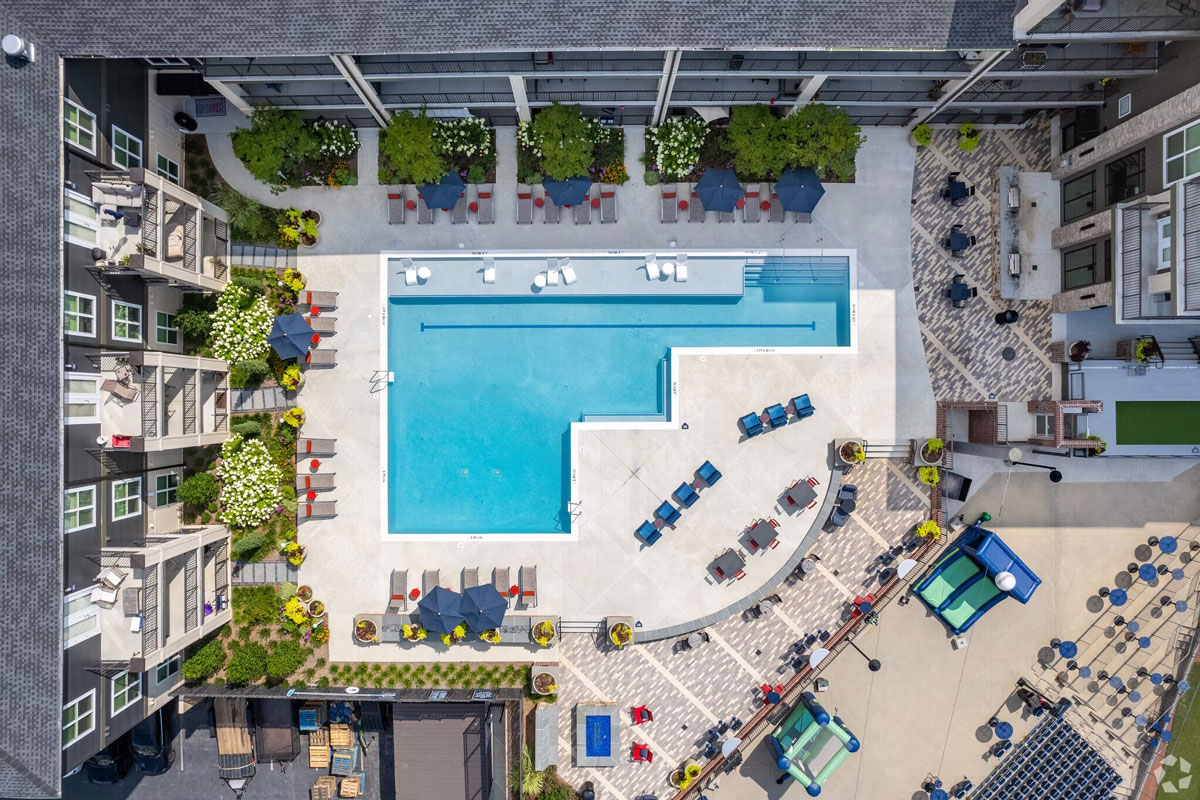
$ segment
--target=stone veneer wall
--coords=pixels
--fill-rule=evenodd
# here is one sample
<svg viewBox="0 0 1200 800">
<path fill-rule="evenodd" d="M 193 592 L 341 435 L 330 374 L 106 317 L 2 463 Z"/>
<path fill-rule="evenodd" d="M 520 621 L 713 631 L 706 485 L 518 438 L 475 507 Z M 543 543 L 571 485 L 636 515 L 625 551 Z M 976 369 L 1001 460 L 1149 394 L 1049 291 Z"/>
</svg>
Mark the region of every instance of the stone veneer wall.
<svg viewBox="0 0 1200 800">
<path fill-rule="evenodd" d="M 1114 213 L 1114 209 L 1108 209 L 1072 222 L 1052 230 L 1051 243 L 1052 247 L 1060 250 L 1095 239 L 1111 235 Z"/>
<path fill-rule="evenodd" d="M 1111 306 L 1114 301 L 1114 286 L 1111 280 L 1104 283 L 1082 287 L 1055 294 L 1052 299 L 1052 313 L 1067 313 L 1086 310 L 1103 306 Z"/>
</svg>

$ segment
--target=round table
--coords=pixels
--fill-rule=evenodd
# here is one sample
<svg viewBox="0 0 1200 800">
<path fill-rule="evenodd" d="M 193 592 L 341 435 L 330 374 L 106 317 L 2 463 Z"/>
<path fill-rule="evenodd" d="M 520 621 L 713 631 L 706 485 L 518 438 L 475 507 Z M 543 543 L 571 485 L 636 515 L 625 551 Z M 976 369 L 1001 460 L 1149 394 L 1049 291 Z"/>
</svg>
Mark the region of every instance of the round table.
<svg viewBox="0 0 1200 800">
<path fill-rule="evenodd" d="M 1154 565 L 1147 563 L 1140 566 L 1138 572 L 1138 577 L 1142 580 L 1148 582 L 1152 580 L 1158 575 Z"/>
<path fill-rule="evenodd" d="M 316 499 L 317 495 L 317 491 L 309 489 L 306 494 L 306 498 L 308 501 L 312 501 Z"/>
<path fill-rule="evenodd" d="M 1109 601 L 1114 606 L 1123 606 L 1127 600 L 1127 595 L 1125 591 L 1118 588 L 1111 591 L 1109 595 Z"/>
<path fill-rule="evenodd" d="M 873 608 L 873 604 L 868 601 L 864 601 L 857 606 L 857 607 L 860 612 L 865 615 L 871 612 Z"/>
<path fill-rule="evenodd" d="M 816 562 L 810 558 L 804 558 L 800 564 L 801 572 L 804 574 L 811 574 L 816 569 Z"/>
<path fill-rule="evenodd" d="M 1084 678 L 1087 678 L 1091 676 L 1092 672 L 1091 668 L 1087 666 L 1079 667 L 1079 675 Z"/>
<path fill-rule="evenodd" d="M 1139 727 L 1144 727 L 1147 722 L 1147 718 L 1145 714 L 1140 714 L 1135 717 L 1135 724 Z"/>
<path fill-rule="evenodd" d="M 762 600 L 759 604 L 759 609 L 763 614 L 770 615 L 773 611 L 774 607 L 774 603 L 769 600 Z"/>
<path fill-rule="evenodd" d="M 766 694 L 766 698 L 767 703 L 772 704 L 776 704 L 780 702 L 781 698 L 779 694 L 773 690 Z"/>
<path fill-rule="evenodd" d="M 663 275 L 669 277 L 675 274 L 676 267 L 675 262 L 669 261 L 661 263 L 660 268 Z"/>
<path fill-rule="evenodd" d="M 510 586 L 508 592 L 510 597 L 514 597 L 518 595 L 520 590 L 518 585 L 515 584 Z"/>
<path fill-rule="evenodd" d="M 1186 680 L 1182 680 L 1177 683 L 1178 689 L 1180 693 L 1187 692 L 1190 688 L 1190 683 Z"/>
<path fill-rule="evenodd" d="M 1070 659 L 1076 656 L 1078 652 L 1077 644 L 1071 641 L 1065 641 L 1059 647 L 1059 652 L 1062 657 Z"/>
<path fill-rule="evenodd" d="M 847 512 L 853 512 L 856 508 L 856 501 L 853 499 L 846 499 L 841 501 L 840 505 L 843 510 Z"/>
<path fill-rule="evenodd" d="M 687 637 L 687 641 L 690 647 L 694 648 L 700 646 L 703 642 L 702 636 L 697 632 L 693 632 Z"/>
<path fill-rule="evenodd" d="M 1173 737 L 1173 733 L 1169 730 L 1165 730 L 1160 733 L 1160 737 L 1163 742 L 1170 742 Z"/>
<path fill-rule="evenodd" d="M 430 268 L 425 266 L 420 266 L 417 271 L 417 275 L 419 280 L 426 281 L 431 277 L 431 272 Z"/>
<path fill-rule="evenodd" d="M 543 273 L 538 273 L 534 279 L 534 285 L 538 288 L 545 288 L 547 281 L 546 275 Z"/>
<path fill-rule="evenodd" d="M 1002 740 L 1006 740 L 1010 739 L 1013 733 L 1013 728 L 1011 724 L 1005 721 L 1001 721 L 995 727 L 995 731 L 998 738 Z"/>
<path fill-rule="evenodd" d="M 1150 680 L 1153 685 L 1161 685 L 1163 682 L 1163 676 L 1159 673 L 1151 673 Z"/>
<path fill-rule="evenodd" d="M 742 740 L 737 737 L 730 737 L 723 742 L 721 748 L 722 756 L 728 758 L 736 749 L 740 745 Z"/>
<path fill-rule="evenodd" d="M 1136 620 L 1128 622 L 1127 629 L 1131 632 L 1135 633 L 1140 629 L 1140 624 Z"/>
<path fill-rule="evenodd" d="M 1178 543 L 1175 537 L 1167 536 L 1160 539 L 1158 546 L 1163 553 L 1169 555 L 1175 553 L 1178 547 Z"/>
</svg>

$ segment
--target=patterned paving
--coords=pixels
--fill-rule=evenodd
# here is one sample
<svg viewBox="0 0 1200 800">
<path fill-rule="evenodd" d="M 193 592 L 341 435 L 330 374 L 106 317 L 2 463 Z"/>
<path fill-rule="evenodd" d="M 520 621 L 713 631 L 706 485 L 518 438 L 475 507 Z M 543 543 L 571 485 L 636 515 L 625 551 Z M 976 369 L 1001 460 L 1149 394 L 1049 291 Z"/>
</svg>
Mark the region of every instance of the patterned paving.
<svg viewBox="0 0 1200 800">
<path fill-rule="evenodd" d="M 1002 300 L 999 296 L 996 169 L 1003 165 L 1017 164 L 1024 170 L 1049 170 L 1049 121 L 1042 115 L 1019 130 L 987 130 L 974 153 L 959 151 L 955 130 L 935 130 L 932 145 L 918 150 L 914 175 L 912 223 L 912 258 L 917 309 L 935 397 L 947 400 L 986 399 L 990 395 L 1007 400 L 1050 398 L 1052 366 L 1048 359 L 1051 314 L 1049 301 Z M 939 196 L 950 172 L 959 171 L 961 180 L 976 187 L 976 195 L 957 209 Z M 956 222 L 978 240 L 964 258 L 953 259 L 941 244 Z M 954 310 L 944 293 L 955 273 L 966 273 L 966 282 L 980 291 L 964 308 Z M 1015 325 L 997 325 L 992 317 L 1000 310 L 1015 309 L 1021 317 Z M 1013 361 L 1005 361 L 1001 355 L 1007 346 L 1017 353 Z"/>
<path fill-rule="evenodd" d="M 644 793 L 669 794 L 668 774 L 687 758 L 699 758 L 706 731 L 718 720 L 737 716 L 746 721 L 761 702 L 756 688 L 765 682 L 781 683 L 792 673 L 789 648 L 806 634 L 836 629 L 849 614 L 847 590 L 857 593 L 878 585 L 876 556 L 900 541 L 927 514 L 928 494 L 922 491 L 913 466 L 898 461 L 871 458 L 845 478 L 859 487 L 859 502 L 853 520 L 837 532 L 822 532 L 811 553 L 819 558 L 819 571 L 777 588 L 784 603 L 777 612 L 757 619 L 740 615 L 706 629 L 712 640 L 693 651 L 681 651 L 675 638 L 617 650 L 597 644 L 596 637 L 580 634 L 564 634 L 559 653 L 564 670 L 559 698 L 559 772 L 575 786 L 589 779 L 609 797 L 635 797 Z M 617 767 L 581 769 L 572 766 L 573 709 L 577 703 L 616 702 L 623 707 Z M 632 763 L 628 753 L 634 741 L 649 745 L 655 757 L 652 764 Z M 628 708 L 637 705 L 648 705 L 656 718 L 650 723 L 633 727 Z"/>
</svg>

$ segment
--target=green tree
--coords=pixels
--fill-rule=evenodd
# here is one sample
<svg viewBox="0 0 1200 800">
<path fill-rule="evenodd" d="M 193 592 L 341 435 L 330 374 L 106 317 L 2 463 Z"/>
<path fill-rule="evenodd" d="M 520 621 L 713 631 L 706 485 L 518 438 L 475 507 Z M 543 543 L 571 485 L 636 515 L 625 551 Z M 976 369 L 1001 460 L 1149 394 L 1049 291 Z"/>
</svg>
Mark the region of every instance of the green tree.
<svg viewBox="0 0 1200 800">
<path fill-rule="evenodd" d="M 733 161 L 737 174 L 748 178 L 779 174 L 786 163 L 781 146 L 781 122 L 768 105 L 735 106 L 731 114 L 728 135 L 728 145 L 734 154 Z"/>
<path fill-rule="evenodd" d="M 226 668 L 226 677 L 229 685 L 247 685 L 256 681 L 263 677 L 267 669 L 268 651 L 259 643 L 247 643 L 236 648 Z"/>
<path fill-rule="evenodd" d="M 214 197 L 214 202 L 226 211 L 232 237 L 235 241 L 264 244 L 274 244 L 277 237 L 277 222 L 278 210 L 262 204 L 226 186 L 219 190 Z"/>
<path fill-rule="evenodd" d="M 539 112 L 531 124 L 531 136 L 541 150 L 544 174 L 554 180 L 558 180 L 587 175 L 588 169 L 592 165 L 595 142 L 592 125 L 582 117 L 579 105 L 564 106 L 556 104 Z"/>
<path fill-rule="evenodd" d="M 181 670 L 185 678 L 190 681 L 202 681 L 212 676 L 224 666 L 226 653 L 219 639 L 214 638 L 205 643 L 189 655 L 182 663 Z"/>
<path fill-rule="evenodd" d="M 780 148 L 785 165 L 789 167 L 808 167 L 820 174 L 827 170 L 838 180 L 849 180 L 854 176 L 857 151 L 865 140 L 859 127 L 853 124 L 845 110 L 821 104 L 809 104 L 781 121 Z"/>
<path fill-rule="evenodd" d="M 522 750 L 520 764 L 514 764 L 510 776 L 510 785 L 512 789 L 518 791 L 524 797 L 535 797 L 540 794 L 545 782 L 545 772 L 535 770 L 532 751 L 529 746 L 525 745 Z"/>
<path fill-rule="evenodd" d="M 428 117 L 423 109 L 418 116 L 406 111 L 396 112 L 380 135 L 379 148 L 390 164 L 398 182 L 421 184 L 439 181 L 448 171 L 437 135 L 437 121 Z"/>
<path fill-rule="evenodd" d="M 272 107 L 259 107 L 252 113 L 249 128 L 239 128 L 231 135 L 234 152 L 255 178 L 271 186 L 279 186 L 285 183 L 291 172 L 303 161 L 316 154 L 318 139 L 304 123 L 301 112 L 283 110 Z"/>
<path fill-rule="evenodd" d="M 277 642 L 267 657 L 266 666 L 266 673 L 268 680 L 275 684 L 281 682 L 302 666 L 308 657 L 308 652 L 297 640 L 287 639 Z"/>
<path fill-rule="evenodd" d="M 201 472 L 192 475 L 183 481 L 179 486 L 177 492 L 178 499 L 184 503 L 197 508 L 205 508 L 217 495 L 218 489 L 216 481 L 213 475 L 207 472 Z"/>
</svg>

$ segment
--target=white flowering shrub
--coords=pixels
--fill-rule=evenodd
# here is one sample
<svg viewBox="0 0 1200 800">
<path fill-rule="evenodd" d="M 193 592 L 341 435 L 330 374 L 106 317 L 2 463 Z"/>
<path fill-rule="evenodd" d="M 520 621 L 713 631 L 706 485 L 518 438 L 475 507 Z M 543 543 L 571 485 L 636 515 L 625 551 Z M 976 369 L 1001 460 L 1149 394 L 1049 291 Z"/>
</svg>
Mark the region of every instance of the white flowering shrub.
<svg viewBox="0 0 1200 800">
<path fill-rule="evenodd" d="M 441 145 L 444 153 L 457 154 L 468 157 L 483 157 L 492 155 L 494 148 L 490 129 L 483 118 L 463 118 L 455 119 L 441 120 L 437 127 L 435 137 Z"/>
<path fill-rule="evenodd" d="M 663 125 L 649 129 L 648 134 L 654 147 L 653 156 L 653 165 L 665 179 L 680 179 L 691 173 L 696 167 L 701 147 L 709 130 L 708 123 L 697 117 L 670 118 Z"/>
<path fill-rule="evenodd" d="M 322 157 L 331 158 L 346 158 L 356 153 L 361 144 L 354 130 L 348 126 L 336 121 L 322 121 L 311 122 L 311 129 L 315 133 L 317 141 L 317 150 Z"/>
<path fill-rule="evenodd" d="M 267 340 L 273 324 L 274 314 L 265 294 L 253 299 L 250 290 L 237 284 L 229 284 L 217 300 L 217 310 L 212 313 L 213 322 L 211 330 L 214 356 L 232 363 L 266 357 L 269 346 Z"/>
<path fill-rule="evenodd" d="M 267 520 L 281 505 L 283 497 L 280 487 L 282 476 L 280 468 L 271 457 L 265 444 L 258 438 L 246 439 L 236 434 L 222 446 L 221 462 L 216 471 L 221 480 L 220 501 L 222 507 L 221 518 L 225 524 L 239 528 L 248 528 L 256 526 Z"/>
<path fill-rule="evenodd" d="M 532 122 L 522 121 L 518 123 L 516 136 L 519 146 L 528 149 L 534 156 L 539 158 L 543 156 L 540 139 L 535 134 L 532 127 Z"/>
</svg>

